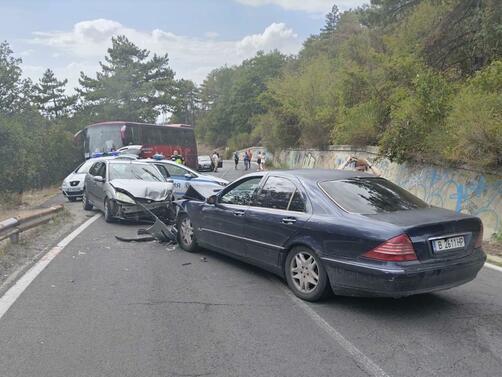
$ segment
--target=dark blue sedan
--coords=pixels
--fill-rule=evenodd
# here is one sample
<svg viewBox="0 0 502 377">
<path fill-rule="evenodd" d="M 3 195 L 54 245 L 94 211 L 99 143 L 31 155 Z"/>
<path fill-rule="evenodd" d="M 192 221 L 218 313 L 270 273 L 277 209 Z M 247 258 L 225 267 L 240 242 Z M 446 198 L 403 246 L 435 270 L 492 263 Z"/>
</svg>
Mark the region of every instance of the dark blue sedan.
<svg viewBox="0 0 502 377">
<path fill-rule="evenodd" d="M 308 169 L 254 173 L 240 178 L 215 195 L 208 196 L 206 200 L 186 200 L 180 203 L 181 210 L 178 219 L 178 241 L 184 250 L 193 251 L 199 246 L 230 255 L 268 270 L 286 279 L 291 290 L 300 298 L 312 301 L 320 299 L 331 287 L 334 293 L 343 295 L 400 297 L 451 288 L 473 280 L 485 262 L 486 256 L 481 248 L 483 229 L 479 218 L 431 206 L 388 180 L 364 173 L 334 170 Z"/>
</svg>

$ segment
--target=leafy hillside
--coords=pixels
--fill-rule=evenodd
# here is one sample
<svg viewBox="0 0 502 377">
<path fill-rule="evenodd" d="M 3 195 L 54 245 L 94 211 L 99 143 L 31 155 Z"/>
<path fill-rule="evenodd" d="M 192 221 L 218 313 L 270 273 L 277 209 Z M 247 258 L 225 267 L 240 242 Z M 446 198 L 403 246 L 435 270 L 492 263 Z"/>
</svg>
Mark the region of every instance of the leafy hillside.
<svg viewBox="0 0 502 377">
<path fill-rule="evenodd" d="M 342 13 L 334 6 L 319 34 L 309 37 L 297 57 L 286 57 L 278 53 L 260 54 L 239 66 L 214 70 L 201 87 L 201 111 L 198 127 L 199 135 L 206 143 L 235 149 L 260 142 L 273 150 L 289 147 L 322 148 L 331 143 L 362 145 L 378 145 L 389 158 L 396 161 L 415 160 L 492 169 L 500 169 L 502 165 L 502 6 L 499 0 L 373 0 L 370 6 Z"/>
</svg>

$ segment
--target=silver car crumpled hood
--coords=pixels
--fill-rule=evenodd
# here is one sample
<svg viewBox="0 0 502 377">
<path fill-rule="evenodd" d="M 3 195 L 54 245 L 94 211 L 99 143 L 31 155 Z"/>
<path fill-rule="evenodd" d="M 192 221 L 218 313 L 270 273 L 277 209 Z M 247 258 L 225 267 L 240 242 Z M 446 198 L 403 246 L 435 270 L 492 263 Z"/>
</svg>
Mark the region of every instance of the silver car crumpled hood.
<svg viewBox="0 0 502 377">
<path fill-rule="evenodd" d="M 168 182 L 156 182 L 137 180 L 119 179 L 115 179 L 109 182 L 113 187 L 124 190 L 128 192 L 136 198 L 140 198 L 147 199 L 155 201 L 162 201 L 168 199 L 172 194 L 173 188 L 173 184 Z"/>
</svg>

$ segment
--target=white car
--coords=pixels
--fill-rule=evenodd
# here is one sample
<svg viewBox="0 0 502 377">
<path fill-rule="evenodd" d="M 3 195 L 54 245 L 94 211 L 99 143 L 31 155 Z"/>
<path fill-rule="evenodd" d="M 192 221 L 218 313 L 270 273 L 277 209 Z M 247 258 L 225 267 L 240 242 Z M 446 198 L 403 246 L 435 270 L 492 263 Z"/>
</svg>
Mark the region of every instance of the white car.
<svg viewBox="0 0 502 377">
<path fill-rule="evenodd" d="M 134 155 L 139 156 L 140 153 L 142 148 L 142 145 L 129 145 L 127 146 L 122 147 L 116 151 L 119 153 L 117 154 L 122 155 Z"/>
<path fill-rule="evenodd" d="M 174 193 L 175 199 L 179 199 L 183 197 L 191 182 L 213 184 L 216 189 L 225 187 L 229 183 L 227 180 L 214 176 L 201 174 L 183 165 L 181 165 L 173 161 L 167 160 L 143 159 L 145 160 L 138 160 L 141 161 L 155 164 L 165 178 L 173 181 L 174 187 Z"/>
<path fill-rule="evenodd" d="M 69 201 L 73 202 L 80 198 L 81 199 L 83 195 L 84 189 L 84 183 L 85 177 L 88 172 L 90 168 L 95 162 L 100 160 L 115 159 L 136 159 L 132 157 L 122 156 L 109 156 L 105 157 L 92 158 L 87 160 L 81 164 L 63 180 L 61 188 L 62 193 Z"/>
</svg>

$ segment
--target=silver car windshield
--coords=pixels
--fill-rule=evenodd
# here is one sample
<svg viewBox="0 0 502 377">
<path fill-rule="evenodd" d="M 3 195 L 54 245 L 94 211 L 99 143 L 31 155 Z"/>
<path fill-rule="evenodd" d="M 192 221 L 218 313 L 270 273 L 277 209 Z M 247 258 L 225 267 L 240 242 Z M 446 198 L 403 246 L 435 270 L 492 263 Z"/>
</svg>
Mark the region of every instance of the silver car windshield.
<svg viewBox="0 0 502 377">
<path fill-rule="evenodd" d="M 163 182 L 165 180 L 155 167 L 145 164 L 118 163 L 114 163 L 109 165 L 109 172 L 110 180 L 119 179 L 127 179 L 149 181 L 159 182 Z"/>
</svg>

